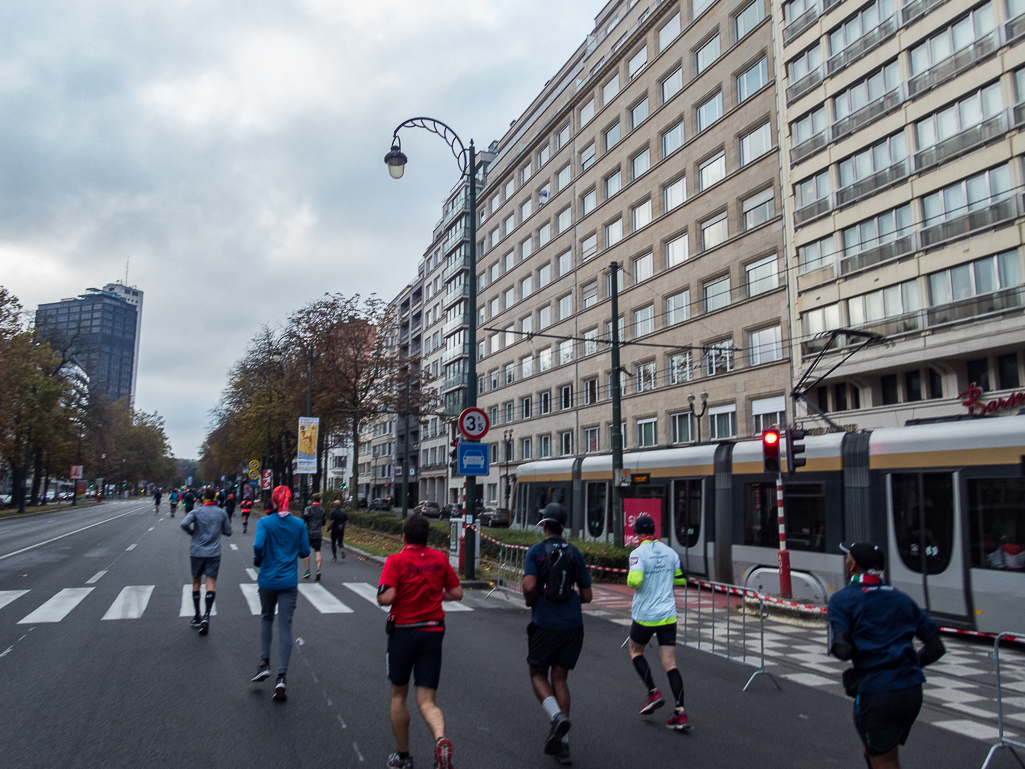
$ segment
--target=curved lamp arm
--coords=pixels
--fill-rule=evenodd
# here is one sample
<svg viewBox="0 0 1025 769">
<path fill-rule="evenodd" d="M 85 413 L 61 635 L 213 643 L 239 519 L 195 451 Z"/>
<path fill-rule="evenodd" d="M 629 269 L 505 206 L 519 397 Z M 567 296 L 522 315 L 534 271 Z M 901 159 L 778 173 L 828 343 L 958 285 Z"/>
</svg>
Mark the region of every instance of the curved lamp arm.
<svg viewBox="0 0 1025 769">
<path fill-rule="evenodd" d="M 394 130 L 391 150 L 385 158 L 389 165 L 394 164 L 388 159 L 392 157 L 400 160 L 393 165 L 405 165 L 406 157 L 401 151 L 401 141 L 399 135 L 400 130 L 407 127 L 424 129 L 441 137 L 449 146 L 460 167 L 462 173 L 467 173 L 468 155 L 467 150 L 458 136 L 450 127 L 438 120 L 426 117 L 416 117 L 403 122 Z"/>
</svg>

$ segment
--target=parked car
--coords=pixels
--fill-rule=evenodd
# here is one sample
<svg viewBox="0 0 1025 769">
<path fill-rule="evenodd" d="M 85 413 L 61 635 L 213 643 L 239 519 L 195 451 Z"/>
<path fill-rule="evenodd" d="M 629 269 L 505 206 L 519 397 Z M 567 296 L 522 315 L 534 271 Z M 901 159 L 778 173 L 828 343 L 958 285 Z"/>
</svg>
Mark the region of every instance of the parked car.
<svg viewBox="0 0 1025 769">
<path fill-rule="evenodd" d="M 482 526 L 488 526 L 489 528 L 504 527 L 510 527 L 512 518 L 510 509 L 504 508 L 498 508 L 488 507 L 479 513 L 479 519 Z"/>
<path fill-rule="evenodd" d="M 10 506 L 12 503 L 13 499 L 11 494 L 0 494 L 0 509 Z"/>
<path fill-rule="evenodd" d="M 458 518 L 462 516 L 462 507 L 458 504 L 449 504 L 440 509 L 441 518 Z"/>
<path fill-rule="evenodd" d="M 367 499 L 364 497 L 360 497 L 357 503 L 357 507 L 361 509 L 367 509 L 368 505 Z"/>
<path fill-rule="evenodd" d="M 414 509 L 414 514 L 422 514 L 430 518 L 441 518 L 441 506 L 436 502 L 422 500 Z"/>
<path fill-rule="evenodd" d="M 390 511 L 393 506 L 393 501 L 391 497 L 379 497 L 381 498 L 376 498 L 372 501 L 370 509 L 378 511 Z"/>
</svg>

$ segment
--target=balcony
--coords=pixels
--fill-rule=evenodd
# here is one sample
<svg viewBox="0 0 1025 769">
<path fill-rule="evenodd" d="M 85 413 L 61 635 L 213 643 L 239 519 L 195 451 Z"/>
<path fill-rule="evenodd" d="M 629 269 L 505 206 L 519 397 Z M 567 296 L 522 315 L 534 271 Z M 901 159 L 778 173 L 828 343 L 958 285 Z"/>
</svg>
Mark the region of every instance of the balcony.
<svg viewBox="0 0 1025 769">
<path fill-rule="evenodd" d="M 915 171 L 922 171 L 946 162 L 1003 137 L 1007 131 L 1007 112 L 1001 112 L 993 117 L 920 152 L 915 155 Z"/>
<path fill-rule="evenodd" d="M 921 237 L 922 248 L 932 248 L 944 243 L 972 235 L 978 232 L 1012 224 L 1017 217 L 1021 215 L 1021 198 L 1014 196 L 990 203 L 987 207 L 942 222 L 922 230 Z"/>
<path fill-rule="evenodd" d="M 908 26 L 923 17 L 935 8 L 945 3 L 948 0 L 914 0 L 905 5 L 901 10 L 901 16 L 902 26 Z"/>
<path fill-rule="evenodd" d="M 822 82 L 823 78 L 823 69 L 819 67 L 806 75 L 787 88 L 786 95 L 788 105 L 807 93 Z"/>
<path fill-rule="evenodd" d="M 810 288 L 832 280 L 836 277 L 835 263 L 832 263 L 806 272 L 798 276 L 797 281 L 798 287 L 798 291 L 804 291 Z"/>
<path fill-rule="evenodd" d="M 866 178 L 838 190 L 836 196 L 836 204 L 838 208 L 850 204 L 879 190 L 892 185 L 907 177 L 910 172 L 910 160 L 904 159 Z"/>
<path fill-rule="evenodd" d="M 793 20 L 783 28 L 783 39 L 784 45 L 788 44 L 795 38 L 811 26 L 819 18 L 819 12 L 817 6 L 809 9 Z"/>
<path fill-rule="evenodd" d="M 1015 18 L 1006 23 L 1004 28 L 1005 32 L 1005 38 L 1007 42 L 1013 44 L 1018 42 L 1025 33 L 1025 15 Z"/>
<path fill-rule="evenodd" d="M 448 363 L 462 357 L 468 357 L 469 351 L 468 345 L 464 344 L 451 348 L 446 348 L 442 356 L 443 363 Z"/>
<path fill-rule="evenodd" d="M 441 275 L 442 282 L 447 282 L 448 279 L 457 273 L 465 269 L 468 269 L 470 265 L 470 259 L 468 255 L 464 255 L 461 259 L 458 259 L 445 267 Z"/>
<path fill-rule="evenodd" d="M 882 117 L 891 113 L 900 107 L 903 101 L 903 96 L 900 89 L 896 89 L 869 103 L 843 118 L 834 122 L 830 128 L 831 141 L 837 141 L 869 125 Z"/>
<path fill-rule="evenodd" d="M 811 204 L 798 209 L 794 212 L 794 220 L 795 226 L 800 226 L 820 217 L 831 210 L 831 204 L 829 196 L 817 200 Z"/>
<path fill-rule="evenodd" d="M 468 298 L 470 294 L 468 285 L 464 284 L 464 285 L 450 289 L 446 294 L 442 305 L 444 309 L 446 309 L 457 301 Z"/>
<path fill-rule="evenodd" d="M 464 374 L 446 378 L 443 382 L 441 387 L 442 391 L 447 391 L 456 388 L 461 388 L 465 386 L 465 374 Z"/>
<path fill-rule="evenodd" d="M 927 325 L 933 327 L 1011 310 L 1018 310 L 1025 305 L 1025 287 L 1019 286 L 930 308 L 925 311 Z"/>
<path fill-rule="evenodd" d="M 459 329 L 467 327 L 467 323 L 465 315 L 461 314 L 455 318 L 444 323 L 441 330 L 442 336 L 447 336 Z"/>
<path fill-rule="evenodd" d="M 826 71 L 828 76 L 833 76 L 896 34 L 897 22 L 896 15 L 883 20 L 873 29 L 826 61 Z"/>
<path fill-rule="evenodd" d="M 840 271 L 842 275 L 847 275 L 889 260 L 912 253 L 915 249 L 913 233 L 842 259 L 840 263 Z"/>
<path fill-rule="evenodd" d="M 1019 127 L 1025 124 L 1025 104 L 1019 104 L 1013 108 L 1013 127 Z"/>
<path fill-rule="evenodd" d="M 995 30 L 988 35 L 977 40 L 973 44 L 962 49 L 946 59 L 908 81 L 908 93 L 911 98 L 916 98 L 940 84 L 995 54 L 999 46 L 998 31 Z"/>
<path fill-rule="evenodd" d="M 829 133 L 826 129 L 819 133 L 796 145 L 791 149 L 790 154 L 791 163 L 795 164 L 807 158 L 812 156 L 826 147 L 829 139 Z"/>
<path fill-rule="evenodd" d="M 468 203 L 464 200 L 463 204 L 458 206 L 454 206 L 449 210 L 445 212 L 442 220 L 442 224 L 446 224 L 452 220 L 456 216 L 467 211 L 468 211 Z"/>
</svg>

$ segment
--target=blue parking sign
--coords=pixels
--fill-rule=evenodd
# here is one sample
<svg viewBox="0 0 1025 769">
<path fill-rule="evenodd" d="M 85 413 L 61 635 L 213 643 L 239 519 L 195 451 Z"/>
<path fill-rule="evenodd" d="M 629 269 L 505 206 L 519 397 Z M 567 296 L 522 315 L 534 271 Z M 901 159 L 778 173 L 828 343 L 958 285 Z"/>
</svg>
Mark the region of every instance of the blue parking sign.
<svg viewBox="0 0 1025 769">
<path fill-rule="evenodd" d="M 460 475 L 475 476 L 485 476 L 489 474 L 489 448 L 487 444 L 460 442 L 458 446 L 458 471 Z"/>
</svg>

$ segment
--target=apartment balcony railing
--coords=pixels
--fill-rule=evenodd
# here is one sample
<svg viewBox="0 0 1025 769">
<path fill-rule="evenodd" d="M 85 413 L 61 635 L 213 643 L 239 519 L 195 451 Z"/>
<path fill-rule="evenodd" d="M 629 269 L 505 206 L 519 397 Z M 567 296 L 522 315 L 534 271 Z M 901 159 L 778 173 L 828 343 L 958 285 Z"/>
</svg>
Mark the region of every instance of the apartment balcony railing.
<svg viewBox="0 0 1025 769">
<path fill-rule="evenodd" d="M 1020 196 L 1014 196 L 990 203 L 987 207 L 958 216 L 921 230 L 921 244 L 923 248 L 933 248 L 946 242 L 959 239 L 987 229 L 993 229 L 1010 224 L 1022 214 L 1022 205 Z"/>
<path fill-rule="evenodd" d="M 908 81 L 908 93 L 911 98 L 916 98 L 940 84 L 995 54 L 999 46 L 999 37 L 998 30 L 994 31 L 978 40 Z"/>
<path fill-rule="evenodd" d="M 947 0 L 914 0 L 905 5 L 901 10 L 901 19 L 902 25 L 906 27 L 910 25 L 927 14 L 935 8 L 947 2 Z"/>
<path fill-rule="evenodd" d="M 910 172 L 911 164 L 908 159 L 904 159 L 866 178 L 838 190 L 836 194 L 836 204 L 838 208 L 852 203 L 876 192 L 881 189 L 892 185 L 908 176 Z"/>
<path fill-rule="evenodd" d="M 446 234 L 442 247 L 445 251 L 463 239 L 467 237 L 468 231 L 466 227 L 460 225 L 452 228 Z"/>
<path fill-rule="evenodd" d="M 445 213 L 442 220 L 443 225 L 451 221 L 454 217 L 469 210 L 468 202 L 464 201 L 463 205 L 454 207 Z"/>
<path fill-rule="evenodd" d="M 470 265 L 470 259 L 468 255 L 464 255 L 461 259 L 456 260 L 444 268 L 442 274 L 442 282 L 446 281 L 455 274 L 469 267 Z"/>
<path fill-rule="evenodd" d="M 832 124 L 829 129 L 831 141 L 837 141 L 865 127 L 898 109 L 904 100 L 902 91 L 898 88 L 887 93 Z"/>
<path fill-rule="evenodd" d="M 826 129 L 791 148 L 790 155 L 791 163 L 794 164 L 814 155 L 826 147 L 829 141 L 829 130 Z"/>
<path fill-rule="evenodd" d="M 798 291 L 803 291 L 826 282 L 832 280 L 836 277 L 836 267 L 835 262 L 818 268 L 813 269 L 799 275 L 797 279 L 798 287 Z"/>
<path fill-rule="evenodd" d="M 819 11 L 817 6 L 813 6 L 792 21 L 783 28 L 783 38 L 784 44 L 788 44 L 795 38 L 815 23 L 819 16 Z"/>
<path fill-rule="evenodd" d="M 843 2 L 843 0 L 824 0 L 823 5 L 823 14 L 828 13 L 833 8 Z"/>
<path fill-rule="evenodd" d="M 894 35 L 897 30 L 897 19 L 895 15 L 883 20 L 873 29 L 827 60 L 826 65 L 826 72 L 829 77 L 834 75 L 862 57 Z"/>
<path fill-rule="evenodd" d="M 831 210 L 831 201 L 829 195 L 818 200 L 813 203 L 796 210 L 794 214 L 794 218 L 795 226 L 800 226 L 816 219 L 827 213 Z"/>
<path fill-rule="evenodd" d="M 854 255 L 840 259 L 840 274 L 846 275 L 914 252 L 916 243 L 914 232 L 887 243 L 866 250 Z"/>
<path fill-rule="evenodd" d="M 799 98 L 811 90 L 823 81 L 823 68 L 819 67 L 806 75 L 788 87 L 786 92 L 786 96 L 788 104 Z"/>
<path fill-rule="evenodd" d="M 443 336 L 447 336 L 460 328 L 467 327 L 466 319 L 464 314 L 461 314 L 453 319 L 446 321 L 442 326 L 441 332 Z"/>
<path fill-rule="evenodd" d="M 445 391 L 465 386 L 465 375 L 458 375 L 444 379 L 442 385 L 442 390 Z"/>
<path fill-rule="evenodd" d="M 1013 109 L 1013 127 L 1019 127 L 1025 124 L 1025 104 L 1018 104 Z"/>
<path fill-rule="evenodd" d="M 1005 33 L 1005 38 L 1008 43 L 1017 43 L 1025 34 L 1025 14 L 1007 22 L 1004 27 Z"/>
<path fill-rule="evenodd" d="M 442 356 L 442 360 L 445 364 L 461 357 L 469 356 L 469 350 L 468 345 L 464 344 L 451 348 L 446 348 Z"/>
<path fill-rule="evenodd" d="M 469 286 L 465 284 L 464 285 L 450 289 L 446 294 L 443 303 L 443 307 L 446 308 L 459 300 L 469 297 Z"/>
<path fill-rule="evenodd" d="M 937 144 L 923 150 L 915 155 L 915 170 L 921 171 L 934 167 L 1003 137 L 1008 129 L 1008 117 L 1006 112 L 1001 112 L 990 119 L 957 134 Z"/>
</svg>

